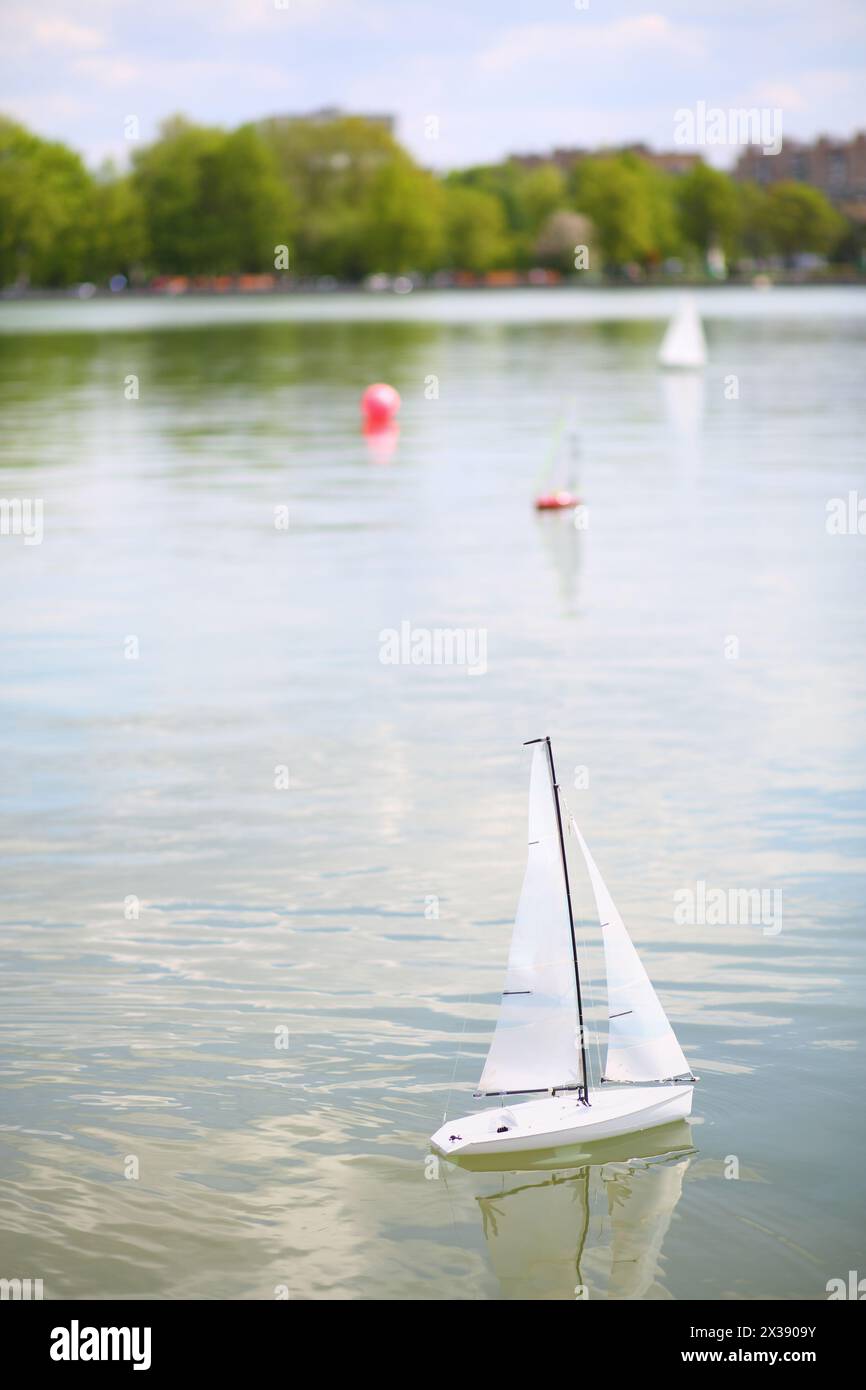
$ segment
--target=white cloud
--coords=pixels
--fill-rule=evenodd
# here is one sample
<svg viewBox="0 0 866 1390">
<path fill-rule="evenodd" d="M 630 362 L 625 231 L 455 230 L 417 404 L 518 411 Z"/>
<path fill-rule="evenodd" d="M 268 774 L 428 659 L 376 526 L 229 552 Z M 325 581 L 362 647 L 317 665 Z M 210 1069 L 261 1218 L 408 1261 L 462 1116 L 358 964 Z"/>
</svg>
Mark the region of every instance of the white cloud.
<svg viewBox="0 0 866 1390">
<path fill-rule="evenodd" d="M 703 55 L 705 46 L 702 36 L 685 26 L 673 25 L 663 15 L 645 14 L 603 25 L 592 25 L 586 22 L 586 11 L 578 11 L 570 24 L 531 24 L 512 28 L 479 55 L 478 66 L 487 74 L 503 74 L 540 63 L 556 64 L 560 74 L 564 62 L 608 60 L 640 56 L 655 61 L 661 53 L 696 59 Z"/>
<path fill-rule="evenodd" d="M 106 32 L 89 24 L 83 24 L 64 16 L 45 15 L 44 10 L 20 4 L 6 5 L 0 12 L 0 34 L 5 59 L 22 59 L 29 56 L 35 59 L 40 50 L 63 54 L 71 50 L 79 52 L 102 47 L 106 41 Z"/>
<path fill-rule="evenodd" d="M 756 82 L 733 104 L 746 107 L 767 106 L 780 108 L 786 121 L 800 118 L 817 131 L 825 133 L 850 134 L 855 124 L 859 128 L 866 126 L 861 95 L 866 88 L 866 69 L 808 69 L 799 73 L 795 81 L 769 80 Z"/>
<path fill-rule="evenodd" d="M 284 92 L 288 86 L 285 72 L 270 64 L 244 61 L 197 59 L 165 59 L 143 58 L 134 60 L 106 55 L 78 59 L 71 65 L 74 71 L 108 88 L 128 88 L 136 85 L 145 87 L 149 90 L 171 91 L 173 101 L 183 104 L 203 86 L 210 87 L 214 84 L 235 84 L 239 87 Z"/>
<path fill-rule="evenodd" d="M 141 79 L 142 71 L 141 67 L 122 58 L 105 55 L 78 59 L 70 64 L 71 70 L 103 85 L 111 87 L 125 86 Z"/>
<path fill-rule="evenodd" d="M 748 107 L 757 106 L 781 108 L 786 111 L 796 111 L 804 109 L 806 100 L 801 89 L 793 84 L 780 82 L 760 82 L 753 87 L 749 96 L 741 105 Z"/>
<path fill-rule="evenodd" d="M 673 111 L 701 100 L 720 107 L 781 106 L 786 137 L 808 138 L 821 131 L 843 135 L 864 124 L 862 39 L 866 16 L 861 0 L 787 0 L 666 0 L 663 14 L 652 9 L 660 0 L 592 0 L 589 10 L 576 10 L 571 0 L 536 8 L 517 0 L 475 5 L 455 0 L 288 0 L 284 11 L 270 0 L 0 0 L 3 107 L 43 134 L 64 139 L 94 157 L 105 150 L 127 111 L 139 113 L 143 140 L 151 136 L 164 116 L 181 109 L 200 122 L 230 126 L 272 112 L 338 105 L 348 109 L 393 111 L 401 136 L 423 163 L 444 166 L 500 157 L 508 151 L 643 140 L 660 147 L 671 144 Z M 431 113 L 441 118 L 440 140 L 425 139 L 424 118 Z"/>
<path fill-rule="evenodd" d="M 346 7 L 342 0 L 287 0 L 283 9 L 278 7 L 273 0 L 221 0 L 219 7 L 219 22 L 227 29 L 244 29 L 270 23 L 275 14 L 281 23 L 298 26 L 321 23 L 329 19 L 337 12 L 345 11 Z"/>
<path fill-rule="evenodd" d="M 88 103 L 76 96 L 67 93 L 53 92 L 51 93 L 27 94 L 12 98 L 6 98 L 3 103 L 3 113 L 10 115 L 25 125 L 35 128 L 42 122 L 61 128 L 74 121 L 92 114 L 93 108 Z"/>
<path fill-rule="evenodd" d="M 284 7 L 278 6 L 274 0 L 172 0 L 169 7 L 172 13 L 180 12 L 188 18 L 200 20 L 213 30 L 236 34 L 268 32 L 275 36 L 287 29 L 331 28 L 337 23 L 346 26 L 367 22 L 371 17 L 370 7 L 359 8 L 352 0 L 284 0 Z"/>
<path fill-rule="evenodd" d="M 32 35 L 37 44 L 56 45 L 69 49 L 85 50 L 101 47 L 105 42 L 104 32 L 89 26 L 81 25 L 62 17 L 56 18 L 36 19 L 33 26 Z"/>
</svg>

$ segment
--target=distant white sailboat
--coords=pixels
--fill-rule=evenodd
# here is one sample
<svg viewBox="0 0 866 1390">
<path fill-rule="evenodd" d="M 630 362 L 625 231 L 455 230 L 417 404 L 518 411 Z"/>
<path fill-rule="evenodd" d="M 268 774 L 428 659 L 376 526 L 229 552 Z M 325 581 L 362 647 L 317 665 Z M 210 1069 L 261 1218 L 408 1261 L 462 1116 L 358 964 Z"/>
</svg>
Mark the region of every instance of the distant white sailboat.
<svg viewBox="0 0 866 1390">
<path fill-rule="evenodd" d="M 432 1137 L 432 1145 L 445 1156 L 496 1155 L 562 1147 L 647 1129 L 684 1118 L 691 1110 L 694 1077 L 618 912 L 576 824 L 572 821 L 593 889 L 602 932 L 606 968 L 609 1024 L 607 1059 L 599 1086 L 590 1095 L 581 986 L 559 792 L 549 738 L 535 740 L 530 782 L 528 860 L 515 923 L 498 1021 L 476 1096 L 502 1096 L 504 1106 L 447 1122 Z M 544 1098 L 508 1106 L 506 1096 L 544 1093 Z"/>
<path fill-rule="evenodd" d="M 669 324 L 660 348 L 658 360 L 662 367 L 672 369 L 695 369 L 704 367 L 707 359 L 705 337 L 695 302 L 691 296 L 687 296 L 681 302 L 678 309 Z"/>
</svg>

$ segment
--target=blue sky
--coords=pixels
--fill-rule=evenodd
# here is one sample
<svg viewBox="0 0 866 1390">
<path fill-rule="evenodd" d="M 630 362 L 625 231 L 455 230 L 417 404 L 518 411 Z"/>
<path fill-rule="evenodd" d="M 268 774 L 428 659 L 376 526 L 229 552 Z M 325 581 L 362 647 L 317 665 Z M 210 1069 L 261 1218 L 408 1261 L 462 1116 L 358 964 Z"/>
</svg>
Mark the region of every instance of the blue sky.
<svg viewBox="0 0 866 1390">
<path fill-rule="evenodd" d="M 676 0 L 662 5 L 650 0 L 436 0 L 137 0 L 0 0 L 0 109 L 47 135 L 64 138 L 94 162 L 109 154 L 122 159 L 129 151 L 123 121 L 137 115 L 143 140 L 152 136 L 161 117 L 180 110 L 199 120 L 230 126 L 259 116 L 330 106 L 395 113 L 400 138 L 427 166 L 450 167 L 563 145 L 591 146 L 641 139 L 658 148 L 673 148 L 674 111 L 703 101 L 714 107 L 780 107 L 785 136 L 846 135 L 866 126 L 866 7 L 861 0 Z M 705 150 L 716 163 L 729 164 L 736 151 Z M 429 116 L 438 117 L 439 138 L 428 138 Z"/>
</svg>

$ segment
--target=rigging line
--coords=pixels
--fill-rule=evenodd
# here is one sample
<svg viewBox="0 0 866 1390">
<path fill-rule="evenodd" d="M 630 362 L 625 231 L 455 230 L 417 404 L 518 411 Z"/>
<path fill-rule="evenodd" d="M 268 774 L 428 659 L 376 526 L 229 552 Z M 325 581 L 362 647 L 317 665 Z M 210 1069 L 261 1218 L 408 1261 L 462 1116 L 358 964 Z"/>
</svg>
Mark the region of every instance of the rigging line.
<svg viewBox="0 0 866 1390">
<path fill-rule="evenodd" d="M 578 1039 L 583 1087 L 579 1102 L 588 1107 L 592 1104 L 589 1099 L 590 1090 L 581 983 L 573 910 L 562 816 L 561 791 L 556 774 L 550 737 L 546 736 L 543 741 L 546 751 L 556 823 L 572 947 L 579 1032 Z"/>
<path fill-rule="evenodd" d="M 538 490 L 551 477 L 565 431 L 568 417 L 564 409 L 557 418 L 554 434 L 534 483 L 534 489 Z"/>
<path fill-rule="evenodd" d="M 446 1122 L 448 1109 L 452 1092 L 454 1087 L 454 1082 L 462 1044 L 465 1033 L 467 1018 L 465 1011 L 464 1014 L 463 1023 L 455 1057 L 454 1065 L 448 1091 L 446 1097 L 446 1102 L 445 1109 L 443 1113 L 443 1124 Z M 466 1002 L 465 1009 L 473 1002 L 470 997 Z"/>
</svg>

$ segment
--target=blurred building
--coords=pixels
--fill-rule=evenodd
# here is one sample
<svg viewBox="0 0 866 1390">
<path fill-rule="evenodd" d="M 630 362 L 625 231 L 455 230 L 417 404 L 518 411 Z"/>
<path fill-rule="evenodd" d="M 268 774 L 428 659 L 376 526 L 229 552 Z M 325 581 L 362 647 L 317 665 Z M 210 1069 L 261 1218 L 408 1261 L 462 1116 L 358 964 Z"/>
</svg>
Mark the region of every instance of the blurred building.
<svg viewBox="0 0 866 1390">
<path fill-rule="evenodd" d="M 324 107 L 308 113 L 279 115 L 264 119 L 260 124 L 274 126 L 301 124 L 326 125 L 348 118 L 362 119 L 371 124 L 382 127 L 391 134 L 395 133 L 396 119 L 393 115 L 350 112 L 344 111 L 337 107 Z"/>
<path fill-rule="evenodd" d="M 700 155 L 679 150 L 670 152 L 654 152 L 641 142 L 625 145 L 592 150 L 571 147 L 555 148 L 548 154 L 512 154 L 507 158 L 528 170 L 544 165 L 553 164 L 565 173 L 570 172 L 572 168 L 586 158 L 631 153 L 638 156 L 662 171 L 674 174 L 687 173 L 700 159 Z"/>
<path fill-rule="evenodd" d="M 734 172 L 736 179 L 752 181 L 764 186 L 783 180 L 807 183 L 819 189 L 845 214 L 860 221 L 866 221 L 866 133 L 860 131 L 847 141 L 821 137 L 812 144 L 786 140 L 777 155 L 763 155 L 760 146 L 748 146 L 739 157 Z"/>
</svg>

